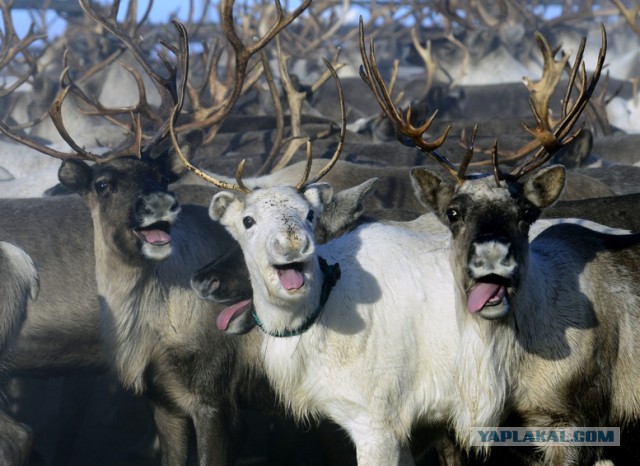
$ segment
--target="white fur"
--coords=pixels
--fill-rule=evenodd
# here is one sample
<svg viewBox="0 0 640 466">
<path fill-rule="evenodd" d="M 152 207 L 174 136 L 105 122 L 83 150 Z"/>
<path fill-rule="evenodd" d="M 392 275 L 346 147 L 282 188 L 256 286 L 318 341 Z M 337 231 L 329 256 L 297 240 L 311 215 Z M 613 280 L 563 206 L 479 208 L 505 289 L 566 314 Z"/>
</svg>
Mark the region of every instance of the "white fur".
<svg viewBox="0 0 640 466">
<path fill-rule="evenodd" d="M 448 234 L 420 233 L 392 225 L 370 224 L 316 249 L 305 268 L 307 279 L 304 289 L 288 295 L 282 291 L 269 270 L 269 242 L 285 225 L 299 236 L 311 233 L 312 226 L 303 224 L 307 210 L 314 205 L 293 192 L 275 188 L 255 191 L 244 199 L 225 193 L 213 198 L 211 209 L 242 246 L 251 275 L 256 311 L 270 331 L 296 327 L 318 304 L 320 271 L 315 255 L 322 257 L 330 264 L 339 263 L 342 275 L 333 290 L 318 321 L 302 336 L 276 337 L 264 335 L 263 356 L 268 375 L 282 399 L 297 418 L 328 416 L 344 428 L 355 442 L 359 465 L 413 464 L 407 443 L 412 427 L 422 423 L 444 430 L 455 402 L 452 372 L 458 337 L 453 307 L 453 279 L 447 251 Z M 250 214 L 257 221 L 251 229 L 245 229 L 241 219 Z"/>
</svg>

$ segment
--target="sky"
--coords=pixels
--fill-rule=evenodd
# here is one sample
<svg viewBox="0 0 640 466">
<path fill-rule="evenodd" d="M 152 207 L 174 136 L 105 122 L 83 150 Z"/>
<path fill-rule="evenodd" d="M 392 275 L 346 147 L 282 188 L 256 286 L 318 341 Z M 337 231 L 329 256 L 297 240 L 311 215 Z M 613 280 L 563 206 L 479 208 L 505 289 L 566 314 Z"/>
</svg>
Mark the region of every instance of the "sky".
<svg viewBox="0 0 640 466">
<path fill-rule="evenodd" d="M 186 20 L 189 9 L 189 0 L 155 0 L 148 20 L 152 23 L 166 23 L 172 14 L 176 14 L 179 19 Z M 28 10 L 14 9 L 12 13 L 14 24 L 16 31 L 20 37 L 27 33 L 31 21 L 31 17 Z M 48 10 L 46 14 L 48 29 L 51 35 L 59 35 L 64 31 L 65 25 L 65 21 L 52 10 Z M 148 1 L 143 0 L 139 0 L 138 7 L 140 15 L 144 12 L 148 5 Z M 203 0 L 194 0 L 194 7 L 196 12 L 202 12 Z M 127 0 L 121 0 L 120 10 L 123 12 L 128 4 Z M 99 3 L 107 5 L 111 3 L 111 1 L 99 0 Z"/>
<path fill-rule="evenodd" d="M 186 21 L 189 13 L 189 0 L 154 0 L 149 18 L 149 22 L 154 23 L 166 23 L 175 14 L 181 20 Z M 30 11 L 17 9 L 12 12 L 15 27 L 19 37 L 23 37 L 27 33 L 31 20 Z M 59 35 L 64 31 L 65 25 L 65 21 L 53 11 L 49 10 L 46 14 L 48 28 L 50 35 Z M 284 10 L 291 10 L 295 8 L 300 4 L 300 0 L 281 0 Z M 194 8 L 197 14 L 201 16 L 204 0 L 193 0 Z M 138 6 L 139 14 L 142 15 L 148 5 L 148 0 L 138 0 Z M 353 9 L 351 16 L 355 20 L 359 14 L 366 14 L 366 11 Z M 128 4 L 128 0 L 121 0 L 120 8 L 121 12 L 125 11 Z M 210 8 L 208 13 L 211 19 L 215 19 L 215 12 Z M 102 4 L 107 5 L 113 2 L 107 0 L 97 0 Z M 78 0 L 51 0 L 52 3 L 56 1 L 64 1 L 75 2 Z M 218 3 L 218 0 L 212 0 L 212 3 Z"/>
</svg>

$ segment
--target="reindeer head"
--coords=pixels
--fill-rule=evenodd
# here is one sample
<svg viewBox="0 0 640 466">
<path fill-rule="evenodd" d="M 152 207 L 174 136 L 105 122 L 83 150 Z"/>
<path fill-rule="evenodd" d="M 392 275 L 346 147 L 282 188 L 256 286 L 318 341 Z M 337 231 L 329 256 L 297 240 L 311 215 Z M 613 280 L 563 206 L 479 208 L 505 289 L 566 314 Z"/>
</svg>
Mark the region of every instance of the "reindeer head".
<svg viewBox="0 0 640 466">
<path fill-rule="evenodd" d="M 218 187 L 226 190 L 215 195 L 211 202 L 209 213 L 212 219 L 221 223 L 239 243 L 243 251 L 250 276 L 255 299 L 284 311 L 294 310 L 295 317 L 279 315 L 272 318 L 266 326 L 254 311 L 254 321 L 264 332 L 277 337 L 298 335 L 303 332 L 315 321 L 325 302 L 314 304 L 327 298 L 326 288 L 331 289 L 338 273 L 329 274 L 329 280 L 324 274 L 333 269 L 321 260 L 316 259 L 314 230 L 324 206 L 333 202 L 333 190 L 330 185 L 318 182 L 336 163 L 342 150 L 346 133 L 346 115 L 342 88 L 335 69 L 325 60 L 327 66 L 337 85 L 341 114 L 341 127 L 338 145 L 330 159 L 313 180 L 309 180 L 312 160 L 311 141 L 307 141 L 307 162 L 303 176 L 296 186 L 280 186 L 251 190 L 243 184 L 244 159 L 239 165 L 235 176 L 237 184 L 223 182 L 195 167 L 183 155 L 175 137 L 172 118 L 169 127 L 169 133 L 175 150 L 187 169 Z M 219 279 L 210 280 L 200 275 L 194 285 L 204 295 L 215 294 L 220 285 Z M 233 307 L 231 312 L 217 325 L 226 331 L 238 309 Z M 312 306 L 311 312 L 296 312 L 299 306 L 306 307 Z"/>
<path fill-rule="evenodd" d="M 279 300 L 306 299 L 310 284 L 315 278 L 313 274 L 316 259 L 314 231 L 317 219 L 322 211 L 323 205 L 332 199 L 332 188 L 326 184 L 309 185 L 302 193 L 291 187 L 278 187 L 259 189 L 247 194 L 240 194 L 233 192 L 220 192 L 213 197 L 209 212 L 212 219 L 220 221 L 240 244 L 245 254 L 245 259 L 249 268 L 261 271 L 262 286 L 274 298 Z"/>
<path fill-rule="evenodd" d="M 91 210 L 94 223 L 101 231 L 102 238 L 113 251 L 127 261 L 136 261 L 141 259 L 162 260 L 169 256 L 172 250 L 170 230 L 177 218 L 180 209 L 173 193 L 167 192 L 168 178 L 155 163 L 151 163 L 135 158 L 120 158 L 105 164 L 95 164 L 91 166 L 82 161 L 71 159 L 63 161 L 59 170 L 59 179 L 64 186 L 83 197 Z"/>
<path fill-rule="evenodd" d="M 509 299 L 517 290 L 526 268 L 528 253 L 528 235 L 531 224 L 539 217 L 541 210 L 555 202 L 561 193 L 565 182 L 565 169 L 561 166 L 552 166 L 541 170 L 523 183 L 508 177 L 497 184 L 491 176 L 470 177 L 461 184 L 448 184 L 432 171 L 417 167 L 411 171 L 412 181 L 416 194 L 423 204 L 437 213 L 444 224 L 450 228 L 453 236 L 452 257 L 454 269 L 458 275 L 458 285 L 465 291 L 467 310 L 488 319 L 502 318 L 509 312 Z"/>
</svg>

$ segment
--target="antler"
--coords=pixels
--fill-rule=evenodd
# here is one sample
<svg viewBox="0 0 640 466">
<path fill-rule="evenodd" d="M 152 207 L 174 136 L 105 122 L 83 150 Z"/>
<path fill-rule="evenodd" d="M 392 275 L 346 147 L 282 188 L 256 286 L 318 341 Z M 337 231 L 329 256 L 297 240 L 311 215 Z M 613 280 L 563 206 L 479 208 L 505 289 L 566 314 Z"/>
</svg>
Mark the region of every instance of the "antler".
<svg viewBox="0 0 640 466">
<path fill-rule="evenodd" d="M 624 17 L 627 23 L 634 33 L 640 36 L 640 26 L 637 21 L 640 14 L 640 6 L 636 7 L 635 9 L 627 8 L 621 0 L 611 0 L 611 1 Z"/>
<path fill-rule="evenodd" d="M 6 89 L 0 89 L 0 96 L 9 94 L 16 89 L 28 79 L 35 70 L 35 63 L 28 50 L 29 46 L 36 41 L 46 39 L 46 34 L 35 34 L 35 23 L 31 24 L 28 32 L 23 39 L 19 39 L 15 31 L 10 11 L 11 3 L 7 4 L 4 0 L 0 0 L 0 10 L 2 15 L 3 27 L 0 36 L 0 44 L 2 44 L 0 51 L 0 69 L 4 69 L 7 66 L 19 55 L 23 55 L 25 59 L 29 64 L 29 70 L 25 73 L 18 77 L 16 81 Z"/>
<path fill-rule="evenodd" d="M 297 90 L 294 84 L 288 69 L 288 62 L 289 58 L 282 50 L 279 38 L 276 38 L 276 45 L 280 75 L 280 79 L 286 96 L 289 109 L 291 130 L 290 134 L 288 147 L 273 168 L 274 171 L 281 169 L 289 163 L 299 148 L 302 144 L 302 107 L 308 93 Z M 317 78 L 310 86 L 310 90 L 308 91 L 311 95 L 315 94 L 322 85 L 332 77 L 333 72 L 342 68 L 344 64 L 337 63 L 339 54 L 334 59 L 335 65 L 328 66 L 328 70 Z M 273 101 L 277 100 L 276 96 Z"/>
<path fill-rule="evenodd" d="M 588 84 L 585 65 L 582 59 L 586 40 L 582 40 L 573 66 L 570 72 L 569 80 L 563 100 L 561 119 L 557 122 L 552 122 L 549 107 L 550 98 L 560 79 L 562 73 L 568 63 L 568 56 L 564 56 L 557 62 L 554 57 L 558 50 L 552 51 L 547 42 L 542 35 L 536 32 L 536 39 L 543 53 L 544 61 L 543 77 L 537 82 L 526 81 L 527 86 L 530 92 L 530 106 L 536 122 L 536 126 L 532 128 L 523 124 L 527 132 L 534 136 L 536 146 L 541 146 L 535 154 L 515 168 L 511 174 L 516 177 L 520 177 L 538 168 L 551 158 L 553 154 L 573 140 L 582 129 L 582 124 L 574 133 L 570 134 L 578 119 L 587 105 L 600 77 L 606 55 L 607 39 L 605 28 L 601 25 L 602 44 L 598 56 L 597 63 L 591 78 Z M 580 75 L 579 94 L 575 102 L 571 105 L 571 95 L 580 69 Z M 535 150 L 535 147 L 528 151 Z"/>
<path fill-rule="evenodd" d="M 180 88 L 178 94 L 178 102 L 171 116 L 169 124 L 169 133 L 173 147 L 184 165 L 189 170 L 206 181 L 222 189 L 234 190 L 245 194 L 252 191 L 242 182 L 243 171 L 244 173 L 245 158 L 240 162 L 235 173 L 236 184 L 226 182 L 206 173 L 188 161 L 180 149 L 175 133 L 175 121 L 180 112 L 186 90 L 186 76 Z M 312 160 L 311 141 L 307 141 L 306 157 L 307 163 L 302 178 L 295 187 L 299 191 L 303 190 L 306 185 L 317 182 L 328 173 L 337 161 L 342 151 L 346 134 L 346 113 L 342 86 L 335 69 L 330 62 L 323 58 L 324 63 L 328 68 L 337 85 L 341 112 L 341 127 L 338 145 L 331 158 L 326 164 L 312 180 L 308 181 Z"/>
<path fill-rule="evenodd" d="M 251 58 L 263 48 L 279 33 L 303 12 L 310 4 L 312 0 L 304 0 L 293 12 L 285 16 L 279 0 L 275 0 L 277 20 L 266 33 L 249 46 L 245 45 L 235 29 L 235 22 L 233 16 L 233 0 L 223 0 L 221 4 L 221 20 L 224 33 L 235 54 L 235 73 L 229 75 L 229 79 L 233 79 L 232 88 L 224 102 L 207 110 L 203 109 L 203 114 L 198 120 L 182 125 L 179 129 L 183 131 L 192 129 L 216 127 L 230 113 L 243 91 Z"/>
<path fill-rule="evenodd" d="M 142 152 L 148 151 L 163 139 L 166 135 L 168 123 L 164 123 L 160 129 L 152 137 L 146 136 L 147 141 L 143 147 L 141 115 L 150 116 L 149 105 L 146 101 L 143 84 L 139 76 L 134 73 L 140 94 L 140 103 L 133 108 L 108 109 L 88 97 L 84 93 L 69 77 L 69 68 L 65 66 L 60 79 L 61 89 L 54 100 L 49 112 L 51 119 L 62 138 L 75 151 L 70 153 L 58 151 L 17 133 L 0 121 L 0 132 L 20 143 L 53 157 L 61 159 L 76 158 L 98 162 L 103 162 L 120 157 L 134 155 L 140 157 Z M 62 115 L 62 104 L 70 93 L 74 94 L 81 102 L 97 110 L 94 114 L 98 114 L 115 123 L 119 123 L 109 117 L 113 114 L 129 113 L 132 118 L 131 131 L 134 139 L 129 145 L 100 155 L 87 151 L 76 143 L 65 127 Z M 165 57 L 160 56 L 170 74 L 166 78 L 154 72 L 136 45 L 118 25 L 115 19 L 115 11 L 108 19 L 91 8 L 86 0 L 80 0 L 80 4 L 87 14 L 114 34 L 134 56 L 145 72 L 152 79 L 160 94 L 165 108 L 172 110 L 177 99 L 175 87 L 178 68 L 185 69 L 188 65 L 188 56 L 186 30 L 181 24 L 174 22 L 179 36 L 179 46 L 176 47 L 164 41 L 160 41 L 169 51 L 175 54 L 178 62 L 177 67 L 173 67 Z M 158 121 L 160 117 L 156 116 L 152 120 Z"/>
<path fill-rule="evenodd" d="M 536 33 L 536 39 L 543 53 L 544 63 L 543 76 L 539 82 L 526 81 L 530 94 L 530 106 L 536 122 L 534 128 L 523 124 L 525 130 L 536 138 L 518 151 L 524 156 L 538 149 L 536 153 L 513 170 L 511 176 L 520 177 L 541 166 L 556 152 L 574 139 L 582 127 L 572 133 L 573 128 L 589 101 L 600 77 L 606 54 L 607 40 L 605 28 L 601 25 L 602 44 L 591 80 L 587 80 L 585 64 L 582 59 L 586 40 L 582 40 L 573 66 L 570 71 L 569 82 L 564 96 L 560 121 L 552 121 L 550 110 L 550 99 L 558 84 L 569 59 L 567 54 L 557 61 L 554 58 L 558 50 L 552 50 L 542 34 Z M 435 113 L 419 127 L 414 127 L 411 122 L 411 108 L 404 114 L 396 108 L 376 66 L 373 41 L 370 41 L 370 53 L 368 58 L 364 43 L 363 21 L 360 17 L 360 48 L 363 61 L 360 72 L 362 78 L 372 91 L 379 105 L 399 133 L 408 137 L 418 148 L 432 156 L 435 160 L 451 173 L 458 183 L 464 183 L 465 173 L 473 153 L 473 140 L 459 169 L 445 157 L 434 151 L 444 142 L 450 127 L 432 144 L 424 140 L 423 135 L 435 117 Z M 497 165 L 497 141 L 492 148 L 492 162 L 494 166 L 494 176 L 498 179 L 502 176 Z M 571 95 L 580 71 L 579 95 L 572 104 Z"/>
<path fill-rule="evenodd" d="M 408 137 L 421 151 L 430 155 L 450 172 L 457 180 L 457 171 L 455 165 L 443 156 L 434 151 L 443 144 L 452 126 L 449 126 L 435 141 L 428 141 L 423 138 L 424 133 L 428 130 L 437 115 L 437 111 L 420 126 L 416 128 L 411 122 L 411 107 L 404 113 L 396 107 L 388 89 L 381 76 L 376 63 L 373 40 L 370 40 L 369 56 L 367 56 L 364 38 L 363 20 L 360 16 L 359 25 L 359 38 L 361 55 L 363 63 L 360 68 L 360 76 L 372 91 L 379 105 L 398 133 Z"/>
<path fill-rule="evenodd" d="M 318 181 L 326 175 L 333 167 L 337 161 L 342 151 L 346 134 L 346 114 L 343 90 L 341 82 L 334 67 L 333 67 L 329 61 L 323 58 L 323 61 L 329 70 L 336 84 L 339 100 L 340 110 L 341 116 L 339 141 L 335 151 L 329 161 L 318 173 L 315 178 L 307 182 L 310 170 L 312 158 L 311 153 L 311 144 L 309 140 L 307 143 L 307 165 L 303 177 L 300 182 L 296 185 L 296 189 L 300 191 L 307 185 Z"/>
<path fill-rule="evenodd" d="M 175 122 L 180 113 L 184 103 L 184 100 L 187 89 L 189 67 L 187 61 L 183 70 L 183 78 L 177 90 L 177 101 L 170 116 L 168 124 L 168 132 L 172 145 L 178 156 L 187 169 L 205 180 L 223 189 L 235 190 L 246 194 L 251 191 L 243 184 L 241 180 L 244 169 L 245 160 L 243 159 L 237 167 L 236 174 L 237 185 L 222 181 L 204 172 L 189 162 L 183 153 L 177 140 L 175 129 Z M 182 24 L 174 20 L 174 24 L 181 26 L 182 32 L 186 38 L 187 32 Z M 185 40 L 184 45 L 187 57 L 188 55 L 188 40 Z"/>
</svg>

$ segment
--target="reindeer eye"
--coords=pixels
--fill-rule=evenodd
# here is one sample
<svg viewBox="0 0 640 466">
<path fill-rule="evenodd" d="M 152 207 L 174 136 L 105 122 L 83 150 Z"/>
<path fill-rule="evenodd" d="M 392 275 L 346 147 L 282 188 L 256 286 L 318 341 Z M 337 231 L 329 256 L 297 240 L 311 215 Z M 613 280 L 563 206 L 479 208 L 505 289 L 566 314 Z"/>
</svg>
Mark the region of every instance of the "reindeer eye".
<svg viewBox="0 0 640 466">
<path fill-rule="evenodd" d="M 245 216 L 242 221 L 245 228 L 247 229 L 251 228 L 255 223 L 255 220 L 251 217 L 249 216 Z"/>
<path fill-rule="evenodd" d="M 309 210 L 309 211 L 306 218 L 308 222 L 313 222 L 314 216 L 314 212 L 313 210 Z"/>
<path fill-rule="evenodd" d="M 453 208 L 448 208 L 446 211 L 446 215 L 450 223 L 453 223 L 459 220 L 460 216 L 459 212 L 457 209 Z"/>
<path fill-rule="evenodd" d="M 105 179 L 99 179 L 94 183 L 94 188 L 97 194 L 100 195 L 104 194 L 110 187 L 110 183 Z"/>
</svg>

